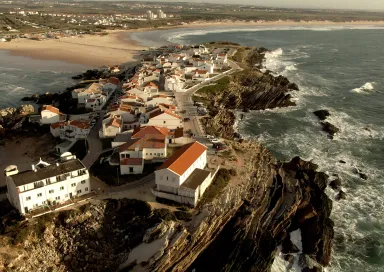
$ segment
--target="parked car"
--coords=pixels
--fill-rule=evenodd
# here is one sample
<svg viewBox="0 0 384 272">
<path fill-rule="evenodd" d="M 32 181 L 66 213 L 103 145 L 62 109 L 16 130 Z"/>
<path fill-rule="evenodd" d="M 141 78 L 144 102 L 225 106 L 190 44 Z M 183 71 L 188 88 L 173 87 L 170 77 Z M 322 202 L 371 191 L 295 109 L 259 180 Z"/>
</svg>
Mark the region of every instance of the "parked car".
<svg viewBox="0 0 384 272">
<path fill-rule="evenodd" d="M 206 135 L 206 138 L 210 140 L 210 139 L 214 139 L 215 137 L 211 135 Z"/>
<path fill-rule="evenodd" d="M 190 118 L 184 118 L 183 121 L 186 122 L 190 121 Z"/>
<path fill-rule="evenodd" d="M 215 138 L 214 138 L 209 141 L 214 144 L 220 143 L 219 139 Z"/>
</svg>

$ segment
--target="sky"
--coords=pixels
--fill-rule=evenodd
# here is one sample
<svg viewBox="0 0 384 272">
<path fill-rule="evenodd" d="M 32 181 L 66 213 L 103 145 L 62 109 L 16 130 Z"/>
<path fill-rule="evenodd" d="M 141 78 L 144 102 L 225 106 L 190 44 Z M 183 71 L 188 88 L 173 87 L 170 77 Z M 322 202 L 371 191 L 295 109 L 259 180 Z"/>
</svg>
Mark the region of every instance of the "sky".
<svg viewBox="0 0 384 272">
<path fill-rule="evenodd" d="M 371 10 L 377 10 L 384 11 L 384 0 L 236 0 L 171 0 L 159 0 L 153 1 L 154 2 L 196 2 L 194 3 L 203 2 L 209 3 L 232 4 L 242 4 L 257 5 L 271 7 L 306 8 L 314 8 L 337 9 L 348 9 Z"/>
</svg>

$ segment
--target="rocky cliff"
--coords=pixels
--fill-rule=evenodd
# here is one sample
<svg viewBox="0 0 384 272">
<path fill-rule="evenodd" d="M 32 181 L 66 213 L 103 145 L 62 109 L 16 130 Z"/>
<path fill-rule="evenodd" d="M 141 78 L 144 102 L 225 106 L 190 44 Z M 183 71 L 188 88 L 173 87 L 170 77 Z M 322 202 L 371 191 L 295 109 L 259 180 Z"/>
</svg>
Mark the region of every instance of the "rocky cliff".
<svg viewBox="0 0 384 272">
<path fill-rule="evenodd" d="M 147 203 L 135 200 L 117 200 L 95 201 L 78 209 L 51 214 L 28 221 L 9 226 L 4 221 L 1 228 L 0 244 L 8 250 L 0 254 L 0 261 L 8 271 L 32 271 L 37 268 L 41 271 L 114 271 L 119 268 L 123 271 L 191 271 L 195 268 L 199 271 L 269 271 L 280 244 L 285 258 L 291 262 L 299 261 L 305 271 L 317 271 L 318 267 L 329 264 L 333 234 L 333 222 L 328 218 L 333 204 L 324 193 L 327 176 L 316 171 L 316 166 L 297 157 L 287 163 L 279 163 L 261 144 L 248 142 L 238 143 L 232 142 L 233 148 L 248 158 L 243 167 L 238 169 L 242 182 L 229 184 L 212 202 L 203 205 L 193 213 L 190 221 L 180 221 L 168 210 L 151 210 Z M 301 229 L 302 248 L 297 251 L 289 238 L 290 232 Z"/>
<path fill-rule="evenodd" d="M 182 230 L 169 232 L 163 231 L 167 237 L 162 245 L 161 249 L 140 262 L 131 257 L 125 265 L 134 271 L 192 271 L 195 267 L 197 271 L 269 271 L 277 252 L 277 247 L 282 244 L 286 259 L 292 261 L 298 260 L 304 271 L 319 271 L 321 265 L 329 265 L 333 235 L 333 222 L 329 218 L 332 207 L 332 202 L 324 193 L 327 178 L 325 174 L 316 172 L 316 166 L 299 158 L 295 158 L 287 163 L 278 163 L 271 154 L 260 145 L 255 143 L 246 143 L 240 148 L 247 148 L 252 155 L 246 166 L 252 172 L 248 182 L 238 185 L 231 185 L 227 187 L 220 197 L 203 207 L 194 217 L 192 222 L 183 226 Z M 290 232 L 300 229 L 303 244 L 301 250 L 293 252 L 287 245 L 292 244 L 289 239 Z M 151 244 L 144 242 L 141 249 L 150 248 Z M 131 254 L 135 254 L 135 248 Z"/>
<path fill-rule="evenodd" d="M 295 106 L 295 103 L 291 100 L 291 96 L 290 92 L 300 90 L 295 83 L 291 83 L 286 77 L 280 76 L 275 76 L 268 72 L 263 72 L 259 69 L 263 62 L 266 49 L 250 49 L 245 51 L 241 57 L 241 64 L 244 70 L 233 74 L 229 76 L 228 83 L 218 91 L 213 88 L 208 87 L 196 93 L 199 98 L 204 100 L 209 108 L 211 117 L 203 121 L 209 133 L 220 135 L 227 138 L 232 138 L 234 134 L 233 125 L 235 121 L 234 114 L 228 113 L 234 110 L 241 110 L 245 112 L 252 110 L 261 110 L 279 107 Z M 217 124 L 226 124 L 225 127 L 218 128 Z M 233 118 L 228 118 L 231 114 Z M 227 110 L 227 113 L 222 112 Z"/>
</svg>

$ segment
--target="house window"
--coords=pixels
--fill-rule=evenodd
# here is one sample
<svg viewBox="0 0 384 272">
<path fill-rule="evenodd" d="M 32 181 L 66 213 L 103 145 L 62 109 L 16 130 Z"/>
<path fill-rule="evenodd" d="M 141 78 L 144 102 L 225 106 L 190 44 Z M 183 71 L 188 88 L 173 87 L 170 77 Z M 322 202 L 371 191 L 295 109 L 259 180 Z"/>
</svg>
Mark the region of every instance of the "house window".
<svg viewBox="0 0 384 272">
<path fill-rule="evenodd" d="M 54 193 L 54 190 L 49 190 L 50 195 L 51 194 Z"/>
<path fill-rule="evenodd" d="M 71 186 L 71 187 L 75 187 L 76 185 L 76 183 L 72 183 Z"/>
<path fill-rule="evenodd" d="M 87 188 L 86 186 L 85 191 L 88 191 L 88 187 Z"/>
<path fill-rule="evenodd" d="M 57 200 L 60 200 L 60 196 L 58 196 L 54 198 Z"/>
<path fill-rule="evenodd" d="M 79 195 L 82 191 L 81 190 L 77 190 L 77 192 Z"/>
<path fill-rule="evenodd" d="M 27 201 L 31 200 L 31 197 L 29 196 L 27 197 L 26 198 Z"/>
<path fill-rule="evenodd" d="M 168 175 L 166 178 L 168 182 Z"/>
<path fill-rule="evenodd" d="M 64 190 L 64 186 L 61 186 L 60 189 L 61 191 Z"/>
<path fill-rule="evenodd" d="M 86 182 L 86 180 L 82 180 L 81 183 L 81 184 L 85 184 Z"/>
<path fill-rule="evenodd" d="M 46 204 L 46 201 L 42 201 L 42 205 Z"/>
<path fill-rule="evenodd" d="M 42 197 L 42 193 L 38 193 L 37 196 L 38 197 Z"/>
<path fill-rule="evenodd" d="M 163 121 L 163 124 L 166 124 L 166 121 Z"/>
</svg>

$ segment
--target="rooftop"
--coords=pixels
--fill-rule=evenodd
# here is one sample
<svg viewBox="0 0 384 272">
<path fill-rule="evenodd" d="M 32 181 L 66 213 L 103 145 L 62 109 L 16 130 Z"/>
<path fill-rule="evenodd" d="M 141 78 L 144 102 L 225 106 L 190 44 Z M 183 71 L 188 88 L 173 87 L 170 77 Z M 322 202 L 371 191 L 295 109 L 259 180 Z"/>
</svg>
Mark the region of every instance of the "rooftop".
<svg viewBox="0 0 384 272">
<path fill-rule="evenodd" d="M 49 178 L 79 170 L 86 168 L 79 159 L 75 159 L 60 163 L 58 166 L 55 164 L 40 168 L 35 171 L 29 170 L 10 176 L 14 182 L 16 186 L 20 186 L 39 181 Z"/>
<path fill-rule="evenodd" d="M 46 111 L 45 110 L 58 114 L 60 114 L 60 113 L 59 109 L 50 105 L 45 105 L 42 107 L 42 111 Z"/>
<path fill-rule="evenodd" d="M 161 149 L 165 148 L 165 136 L 163 135 L 145 135 L 144 137 L 140 138 L 132 139 L 127 142 L 120 147 L 120 152 L 123 152 L 129 150 L 134 150 L 137 148 L 142 151 L 145 148 L 150 148 Z"/>
<path fill-rule="evenodd" d="M 183 146 L 178 150 L 166 161 L 156 170 L 168 169 L 179 175 L 183 175 L 188 168 L 207 150 L 207 147 L 198 142 L 192 142 L 194 143 L 187 144 Z"/>
<path fill-rule="evenodd" d="M 201 185 L 204 180 L 209 176 L 211 172 L 209 171 L 196 168 L 190 175 L 186 180 L 184 183 L 182 183 L 181 187 L 183 187 L 194 190 L 200 185 Z"/>
</svg>

